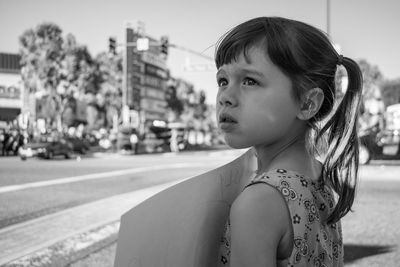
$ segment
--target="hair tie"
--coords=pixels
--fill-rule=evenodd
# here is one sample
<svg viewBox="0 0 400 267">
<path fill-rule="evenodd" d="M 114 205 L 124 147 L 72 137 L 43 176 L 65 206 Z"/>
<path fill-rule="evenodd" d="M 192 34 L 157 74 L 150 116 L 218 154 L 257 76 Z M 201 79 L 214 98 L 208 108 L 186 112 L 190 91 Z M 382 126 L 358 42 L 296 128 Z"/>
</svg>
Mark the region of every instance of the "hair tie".
<svg viewBox="0 0 400 267">
<path fill-rule="evenodd" d="M 339 56 L 338 54 L 337 65 L 343 65 L 343 59 L 344 59 L 343 55 L 340 54 Z"/>
</svg>

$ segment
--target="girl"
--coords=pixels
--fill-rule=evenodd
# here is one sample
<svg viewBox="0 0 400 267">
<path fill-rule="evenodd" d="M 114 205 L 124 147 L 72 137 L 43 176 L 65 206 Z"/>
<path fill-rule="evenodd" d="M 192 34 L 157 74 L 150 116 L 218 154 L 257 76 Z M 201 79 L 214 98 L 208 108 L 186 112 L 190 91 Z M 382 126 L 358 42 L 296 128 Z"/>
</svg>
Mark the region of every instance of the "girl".
<svg viewBox="0 0 400 267">
<path fill-rule="evenodd" d="M 343 246 L 340 220 L 351 208 L 354 199 L 358 166 L 358 142 L 356 128 L 362 88 L 362 77 L 358 65 L 351 59 L 338 54 L 325 34 L 316 28 L 298 21 L 276 17 L 260 17 L 245 22 L 235 27 L 222 38 L 216 49 L 217 82 L 219 87 L 217 98 L 217 112 L 219 127 L 227 144 L 234 148 L 254 147 L 258 162 L 258 171 L 232 205 L 224 236 L 222 240 L 219 259 L 221 266 L 343 266 Z M 336 103 L 335 73 L 338 65 L 343 65 L 348 74 L 348 88 L 340 104 Z M 327 151 L 321 151 L 316 147 L 324 147 L 324 140 L 328 140 Z M 323 157 L 322 162 L 317 159 Z"/>
</svg>

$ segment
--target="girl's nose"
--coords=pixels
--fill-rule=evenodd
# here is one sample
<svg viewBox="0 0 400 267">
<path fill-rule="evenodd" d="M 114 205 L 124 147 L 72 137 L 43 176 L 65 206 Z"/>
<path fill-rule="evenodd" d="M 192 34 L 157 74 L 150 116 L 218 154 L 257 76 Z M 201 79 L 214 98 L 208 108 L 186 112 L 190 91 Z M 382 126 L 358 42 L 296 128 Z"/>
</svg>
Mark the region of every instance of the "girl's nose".
<svg viewBox="0 0 400 267">
<path fill-rule="evenodd" d="M 234 93 L 234 92 L 233 88 L 225 88 L 225 89 L 221 91 L 218 97 L 218 102 L 220 106 L 225 106 L 229 107 L 236 106 L 237 104 L 237 97 Z"/>
<path fill-rule="evenodd" d="M 222 100 L 220 98 L 219 103 L 221 106 L 233 106 L 232 102 L 230 100 L 226 99 Z"/>
</svg>

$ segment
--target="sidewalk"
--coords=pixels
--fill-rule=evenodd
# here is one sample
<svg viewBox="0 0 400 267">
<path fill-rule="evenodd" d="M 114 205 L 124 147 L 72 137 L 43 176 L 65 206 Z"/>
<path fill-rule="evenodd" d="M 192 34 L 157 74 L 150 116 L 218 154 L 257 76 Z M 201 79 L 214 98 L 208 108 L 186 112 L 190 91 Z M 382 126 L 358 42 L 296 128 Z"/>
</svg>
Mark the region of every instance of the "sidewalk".
<svg viewBox="0 0 400 267">
<path fill-rule="evenodd" d="M 65 210 L 29 221 L 15 225 L 0 229 L 0 266 L 4 267 L 19 266 L 65 266 L 69 260 L 76 259 L 76 254 L 83 254 L 95 244 L 111 238 L 116 241 L 119 226 L 119 222 L 121 215 L 151 196 L 174 184 L 180 182 L 178 181 L 167 183 L 111 197 Z"/>
</svg>

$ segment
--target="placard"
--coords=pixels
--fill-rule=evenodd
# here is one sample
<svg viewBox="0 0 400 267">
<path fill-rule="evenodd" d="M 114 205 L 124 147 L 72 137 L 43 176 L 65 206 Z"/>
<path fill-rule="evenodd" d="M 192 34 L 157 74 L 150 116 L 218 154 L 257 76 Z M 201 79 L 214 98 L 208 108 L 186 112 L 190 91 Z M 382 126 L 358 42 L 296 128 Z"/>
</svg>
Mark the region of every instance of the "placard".
<svg viewBox="0 0 400 267">
<path fill-rule="evenodd" d="M 220 242 L 229 213 L 231 204 L 254 174 L 256 163 L 253 151 L 250 149 L 237 159 L 221 167 L 206 173 L 186 180 L 159 193 L 130 210 L 122 216 L 114 267 L 210 267 L 217 266 Z"/>
</svg>

